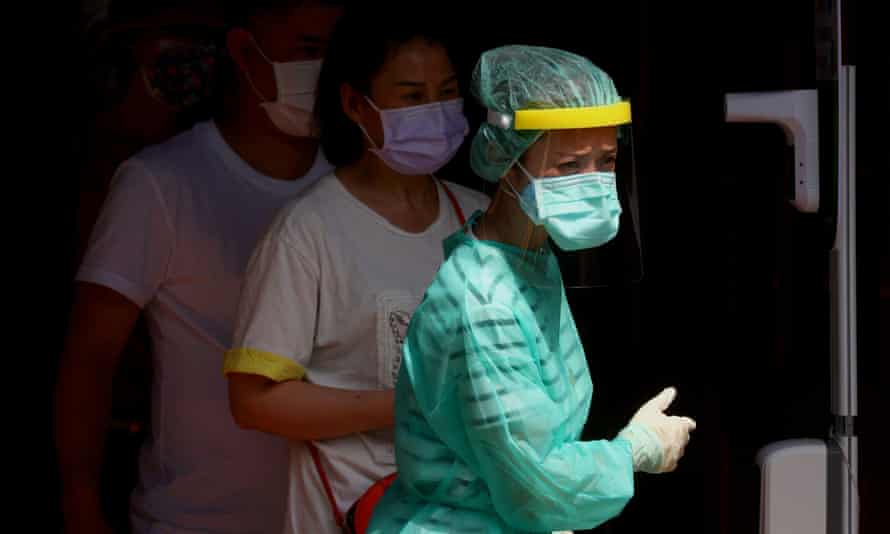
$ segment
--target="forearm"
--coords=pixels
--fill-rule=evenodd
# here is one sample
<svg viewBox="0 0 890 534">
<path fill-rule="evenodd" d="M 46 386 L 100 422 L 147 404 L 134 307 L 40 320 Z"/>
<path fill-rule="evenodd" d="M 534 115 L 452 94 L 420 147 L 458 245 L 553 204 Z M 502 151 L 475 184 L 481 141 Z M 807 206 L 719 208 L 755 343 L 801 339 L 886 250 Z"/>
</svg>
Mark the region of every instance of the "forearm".
<svg viewBox="0 0 890 534">
<path fill-rule="evenodd" d="M 631 498 L 634 490 L 630 446 L 624 441 L 609 441 L 569 442 L 553 449 L 544 456 L 539 456 L 524 447 L 513 447 L 506 443 L 491 440 L 484 447 L 475 442 L 475 449 L 496 510 L 507 523 L 523 531 L 564 530 L 576 528 L 592 528 L 617 515 Z M 514 434 L 515 442 L 528 443 L 525 439 Z"/>
<path fill-rule="evenodd" d="M 62 358 L 56 393 L 55 418 L 55 429 L 60 475 L 64 498 L 91 499 L 90 492 L 98 492 L 100 480 L 104 447 L 111 409 L 113 370 L 90 364 L 89 359 L 77 359 L 66 353 Z"/>
<path fill-rule="evenodd" d="M 394 419 L 393 391 L 363 391 L 332 388 L 295 380 L 276 382 L 258 376 L 234 373 L 229 375 L 233 415 L 240 426 L 282 436 L 297 441 L 331 439 L 360 432 L 392 427 Z"/>
</svg>

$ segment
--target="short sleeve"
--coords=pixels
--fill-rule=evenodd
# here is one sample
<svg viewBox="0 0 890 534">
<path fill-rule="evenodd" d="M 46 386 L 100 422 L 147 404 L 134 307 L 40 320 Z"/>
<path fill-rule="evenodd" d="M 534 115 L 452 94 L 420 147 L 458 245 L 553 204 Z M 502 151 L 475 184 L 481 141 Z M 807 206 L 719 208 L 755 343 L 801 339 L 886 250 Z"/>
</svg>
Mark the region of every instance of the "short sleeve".
<svg viewBox="0 0 890 534">
<path fill-rule="evenodd" d="M 303 378 L 312 352 L 316 327 L 319 284 L 318 265 L 306 258 L 306 245 L 292 238 L 282 224 L 275 224 L 257 246 L 248 265 L 236 316 L 232 349 L 225 356 L 224 373 L 236 372 L 261 375 L 279 381 Z"/>
<path fill-rule="evenodd" d="M 172 256 L 175 242 L 175 234 L 169 213 L 155 178 L 145 166 L 137 161 L 130 160 L 121 165 L 115 175 L 107 198 L 92 232 L 85 256 L 76 277 L 78 281 L 89 282 L 107 287 L 123 295 L 142 308 L 152 299 L 165 279 Z"/>
</svg>

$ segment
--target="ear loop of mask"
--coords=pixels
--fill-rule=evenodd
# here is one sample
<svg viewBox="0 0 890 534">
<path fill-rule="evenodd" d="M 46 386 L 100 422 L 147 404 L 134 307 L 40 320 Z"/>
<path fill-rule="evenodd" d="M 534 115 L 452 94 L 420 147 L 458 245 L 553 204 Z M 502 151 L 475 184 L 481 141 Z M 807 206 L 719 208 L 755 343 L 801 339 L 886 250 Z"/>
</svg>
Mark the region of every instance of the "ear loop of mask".
<svg viewBox="0 0 890 534">
<path fill-rule="evenodd" d="M 364 135 L 366 139 L 370 142 L 374 150 L 381 150 L 381 149 L 369 134 L 363 125 L 359 122 L 356 123 Z M 365 99 L 369 104 L 378 114 L 381 118 L 381 124 L 383 120 L 382 115 L 382 111 L 367 95 L 363 95 Z M 431 177 L 438 182 L 440 180 L 433 173 L 429 173 Z M 386 145 L 385 134 L 384 132 L 384 140 L 383 144 Z"/>
<path fill-rule="evenodd" d="M 356 123 L 362 132 L 375 150 L 382 150 L 380 148 L 369 134 L 363 125 L 359 122 Z M 364 99 L 368 102 L 373 109 L 377 112 L 381 119 L 382 124 L 382 115 L 381 111 L 367 95 L 363 95 Z M 384 138 L 384 140 L 384 146 L 386 143 Z"/>
<path fill-rule="evenodd" d="M 360 122 L 355 122 L 360 129 L 373 148 L 374 149 L 379 151 L 381 149 L 369 134 L 365 128 Z M 369 104 L 378 114 L 381 118 L 381 124 L 382 122 L 382 111 L 367 95 L 363 95 L 365 99 Z M 434 173 L 430 173 L 430 175 L 438 184 L 439 180 Z M 384 137 L 384 145 L 387 143 Z"/>
<path fill-rule="evenodd" d="M 530 244 L 534 231 L 538 227 L 526 213 L 527 225 L 523 247 L 522 265 L 529 267 L 536 267 L 539 260 L 543 252 L 543 246 L 533 252 L 534 256 L 533 261 L 527 261 L 527 256 L 530 250 Z M 523 203 L 521 195 L 507 177 L 506 182 L 511 191 L 505 191 L 505 193 L 513 197 L 518 203 Z M 550 131 L 544 131 L 541 135 L 545 137 L 545 158 L 541 166 L 546 165 L 546 156 L 549 152 L 550 136 Z M 526 175 L 529 180 L 529 184 L 533 187 L 533 180 L 535 179 L 520 162 L 518 157 L 514 162 Z M 540 137 L 531 144 L 537 143 L 540 139 Z"/>
<path fill-rule="evenodd" d="M 143 65 L 139 70 L 144 84 L 145 89 L 151 98 L 172 111 L 177 111 L 180 109 L 168 102 L 160 95 L 160 92 L 153 88 L 148 78 L 147 67 Z"/>
<path fill-rule="evenodd" d="M 258 89 L 255 85 L 249 72 L 245 68 L 244 73 L 250 86 L 263 104 L 272 102 L 272 100 L 267 99 Z M 274 63 L 267 57 L 255 39 L 255 38 L 251 33 L 251 39 L 255 48 L 269 65 L 274 65 Z M 276 101 L 277 99 L 277 84 L 276 86 Z"/>
<path fill-rule="evenodd" d="M 504 191 L 509 195 L 515 199 L 518 203 L 522 203 L 523 201 L 520 194 L 508 178 L 506 181 L 511 191 Z M 511 165 L 517 165 L 529 180 L 532 185 L 535 178 L 520 162 L 521 154 L 520 157 L 516 158 Z M 531 146 L 538 142 L 542 136 L 546 136 L 545 155 L 549 148 L 549 131 L 545 131 L 540 134 L 538 138 L 533 141 L 529 146 Z"/>
<path fill-rule="evenodd" d="M 533 263 L 526 260 L 529 251 L 531 238 L 536 226 L 528 215 L 524 213 L 526 221 L 526 229 L 525 236 L 522 247 L 523 252 L 520 260 L 519 269 L 530 268 L 530 263 L 537 264 L 537 259 L 541 252 L 540 250 L 534 252 L 535 256 Z M 507 176 L 503 178 L 510 190 L 502 189 L 505 194 L 511 197 L 518 203 L 524 202 Z"/>
<path fill-rule="evenodd" d="M 530 245 L 531 237 L 535 227 L 534 223 L 526 213 L 527 228 L 529 229 L 525 233 L 525 237 L 523 243 L 523 250 L 527 251 Z M 509 177 L 505 177 L 505 181 L 510 191 L 504 190 L 504 193 L 510 196 L 520 204 L 524 202 L 514 185 L 510 181 Z M 518 159 L 515 164 L 519 165 Z M 523 260 L 526 258 L 523 254 Z"/>
</svg>

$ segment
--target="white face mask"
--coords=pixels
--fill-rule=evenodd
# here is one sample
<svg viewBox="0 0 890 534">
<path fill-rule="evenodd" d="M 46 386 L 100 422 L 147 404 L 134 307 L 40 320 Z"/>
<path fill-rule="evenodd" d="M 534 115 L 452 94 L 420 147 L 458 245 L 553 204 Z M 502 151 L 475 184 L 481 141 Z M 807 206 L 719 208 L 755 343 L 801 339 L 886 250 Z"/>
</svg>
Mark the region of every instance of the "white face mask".
<svg viewBox="0 0 890 534">
<path fill-rule="evenodd" d="M 262 101 L 262 106 L 275 126 L 285 134 L 296 137 L 312 137 L 316 136 L 313 112 L 318 81 L 323 60 L 276 62 L 270 60 L 254 40 L 255 46 L 265 60 L 273 66 L 276 81 L 277 97 L 274 101 L 270 101 L 259 92 L 248 74 L 247 78 L 251 86 Z"/>
</svg>

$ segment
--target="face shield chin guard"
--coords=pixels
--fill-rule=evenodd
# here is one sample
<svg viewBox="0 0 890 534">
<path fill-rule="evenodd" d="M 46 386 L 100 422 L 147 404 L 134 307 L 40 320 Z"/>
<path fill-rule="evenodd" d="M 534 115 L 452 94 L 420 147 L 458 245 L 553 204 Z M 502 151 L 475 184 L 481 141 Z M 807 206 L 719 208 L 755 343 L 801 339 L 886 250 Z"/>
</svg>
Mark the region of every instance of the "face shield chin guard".
<svg viewBox="0 0 890 534">
<path fill-rule="evenodd" d="M 620 287 L 639 283 L 643 276 L 643 259 L 640 227 L 638 187 L 629 101 L 623 101 L 615 104 L 582 108 L 538 109 L 518 110 L 513 115 L 489 111 L 488 122 L 505 129 L 550 131 L 554 130 L 591 128 L 617 126 L 617 156 L 615 162 L 616 183 L 622 212 L 620 216 L 618 233 L 613 239 L 595 248 L 572 251 L 564 251 L 551 241 L 551 248 L 557 257 L 565 288 L 587 288 Z"/>
</svg>

